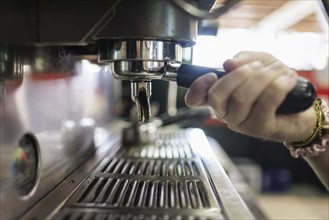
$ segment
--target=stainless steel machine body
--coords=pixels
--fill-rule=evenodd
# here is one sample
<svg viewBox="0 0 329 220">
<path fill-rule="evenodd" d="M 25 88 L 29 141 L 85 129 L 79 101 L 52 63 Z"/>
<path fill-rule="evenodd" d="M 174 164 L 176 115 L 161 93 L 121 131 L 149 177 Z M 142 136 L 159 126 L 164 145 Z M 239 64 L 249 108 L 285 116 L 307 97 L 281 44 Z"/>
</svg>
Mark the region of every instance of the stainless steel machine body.
<svg viewBox="0 0 329 220">
<path fill-rule="evenodd" d="M 128 0 L 106 1 L 102 0 L 94 1 L 54 1 L 50 0 L 42 1 L 27 1 L 23 3 L 18 0 L 12 1 L 3 1 L 1 9 L 3 20 L 12 22 L 3 22 L 1 29 L 5 30 L 1 37 L 4 42 L 9 43 L 51 45 L 57 45 L 75 46 L 88 45 L 86 53 L 94 53 L 98 46 L 99 55 L 98 62 L 113 62 L 116 69 L 131 73 L 127 79 L 132 80 L 132 84 L 153 80 L 150 71 L 154 73 L 161 63 L 169 61 L 181 62 L 181 47 L 193 46 L 197 32 L 197 19 L 187 15 L 170 1 L 159 0 L 155 1 L 149 0 Z M 151 99 L 144 94 L 151 94 L 152 91 L 142 92 L 146 89 L 150 91 L 152 87 L 144 87 L 139 94 L 132 93 L 133 100 L 136 101 L 140 120 L 149 121 L 150 105 L 140 105 L 140 99 Z M 128 53 L 124 54 L 116 54 L 117 46 L 124 47 Z M 17 31 L 17 27 L 26 28 L 26 33 L 23 38 L 18 33 L 25 29 Z M 143 77 L 135 78 L 136 73 L 143 71 Z M 134 42 L 140 42 L 140 45 L 129 44 L 130 40 Z M 109 50 L 107 45 L 115 46 Z M 188 1 L 194 5 L 198 2 Z M 199 1 L 203 2 L 210 3 L 206 1 Z"/>
<path fill-rule="evenodd" d="M 113 80 L 112 74 L 132 81 L 132 96 L 138 107 L 141 121 L 148 121 L 151 115 L 149 108 L 149 99 L 151 95 L 151 80 L 163 77 L 159 73 L 164 64 L 181 62 L 182 48 L 193 45 L 197 29 L 197 19 L 186 14 L 171 1 L 135 0 L 99 1 L 79 0 L 74 1 L 48 0 L 1 0 L 0 5 L 0 157 L 0 210 L 0 219 L 184 219 L 219 219 L 254 218 L 230 182 L 219 161 L 214 156 L 204 135 L 201 131 L 173 129 L 168 132 L 163 127 L 153 133 L 152 141 L 135 145 L 124 143 L 121 132 L 126 125 L 122 122 L 121 81 Z M 209 10 L 214 1 L 201 1 L 188 1 Z"/>
<path fill-rule="evenodd" d="M 48 64 L 61 62 L 56 53 L 52 54 L 52 49 L 38 48 L 44 50 L 41 57 L 34 55 L 34 65 L 23 65 L 23 78 L 17 79 L 13 78 L 1 81 L 3 88 L 0 102 L 1 138 L 0 142 L 1 194 L 1 219 L 14 219 L 21 215 L 61 182 L 65 177 L 89 158 L 94 153 L 94 137 L 97 133 L 97 126 L 111 122 L 116 117 L 111 112 L 116 104 L 116 87 L 106 67 L 97 67 L 85 61 L 74 62 L 69 71 L 56 70 L 54 66 L 50 68 L 46 67 Z M 61 64 L 61 68 L 69 68 L 66 66 Z"/>
<path fill-rule="evenodd" d="M 96 166 L 95 170 L 87 165 L 81 167 L 70 176 L 38 204 L 27 212 L 22 218 L 27 219 L 135 219 L 243 219 L 253 219 L 254 217 L 235 190 L 211 148 L 207 139 L 203 132 L 198 129 L 182 130 L 181 129 L 160 129 L 157 135 L 157 141 L 153 143 L 133 146 L 125 145 L 112 140 L 106 140 L 96 151 L 107 151 L 106 156 L 102 158 L 97 152 L 93 160 L 88 162 Z M 89 174 L 81 183 L 76 184 L 77 179 L 81 173 Z M 67 190 L 69 184 L 75 189 L 69 196 L 62 192 Z"/>
</svg>

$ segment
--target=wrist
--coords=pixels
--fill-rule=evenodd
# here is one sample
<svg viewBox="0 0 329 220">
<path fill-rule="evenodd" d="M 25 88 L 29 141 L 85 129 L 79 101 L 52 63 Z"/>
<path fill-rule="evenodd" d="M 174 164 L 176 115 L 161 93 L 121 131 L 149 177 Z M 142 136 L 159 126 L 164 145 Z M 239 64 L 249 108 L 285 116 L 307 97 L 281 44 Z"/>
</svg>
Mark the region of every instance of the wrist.
<svg viewBox="0 0 329 220">
<path fill-rule="evenodd" d="M 289 149 L 292 156 L 296 158 L 302 156 L 316 156 L 325 151 L 329 148 L 329 136 L 328 132 L 329 126 L 329 110 L 328 106 L 324 101 L 320 99 L 316 99 L 313 105 L 316 118 L 316 122 L 312 130 L 311 135 L 301 141 L 293 142 L 287 143 L 289 142 L 284 142 L 284 145 Z"/>
<path fill-rule="evenodd" d="M 294 133 L 291 135 L 289 140 L 285 140 L 285 142 L 299 142 L 299 141 L 308 139 L 313 133 L 316 125 L 317 123 L 317 116 L 315 110 L 313 106 L 312 106 L 305 112 L 301 113 L 299 117 L 297 118 L 296 119 L 296 123 L 294 127 Z"/>
</svg>

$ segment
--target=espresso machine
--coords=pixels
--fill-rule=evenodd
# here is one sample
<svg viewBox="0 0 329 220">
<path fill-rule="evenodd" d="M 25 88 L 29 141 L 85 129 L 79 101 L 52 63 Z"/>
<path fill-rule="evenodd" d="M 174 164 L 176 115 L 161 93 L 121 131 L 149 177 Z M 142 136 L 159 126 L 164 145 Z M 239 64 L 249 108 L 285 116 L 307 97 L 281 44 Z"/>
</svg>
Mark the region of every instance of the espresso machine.
<svg viewBox="0 0 329 220">
<path fill-rule="evenodd" d="M 255 209 L 236 187 L 246 188 L 241 179 L 231 164 L 215 143 L 211 142 L 200 129 L 183 129 L 176 126 L 165 126 L 165 120 L 152 116 L 151 107 L 152 83 L 157 80 L 175 81 L 179 86 L 188 87 L 198 76 L 211 71 L 216 72 L 220 78 L 226 72 L 202 67 L 197 67 L 183 62 L 183 51 L 195 44 L 200 19 L 218 17 L 239 2 L 235 0 L 224 1 L 222 7 L 211 10 L 216 0 L 71 0 L 0 0 L 0 61 L 1 179 L 1 219 L 240 219 L 255 219 Z M 311 84 L 302 79 L 279 110 L 283 113 L 297 112 L 309 107 L 314 100 L 315 92 Z M 121 121 L 123 81 L 129 81 L 131 98 L 134 103 L 137 117 L 129 122 Z"/>
</svg>

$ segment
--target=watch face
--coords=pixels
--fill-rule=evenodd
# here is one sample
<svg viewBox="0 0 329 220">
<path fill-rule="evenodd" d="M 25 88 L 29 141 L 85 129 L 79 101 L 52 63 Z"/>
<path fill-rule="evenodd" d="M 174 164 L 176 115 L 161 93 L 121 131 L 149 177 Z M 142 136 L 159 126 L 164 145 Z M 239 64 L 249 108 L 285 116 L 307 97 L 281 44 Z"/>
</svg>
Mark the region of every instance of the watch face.
<svg viewBox="0 0 329 220">
<path fill-rule="evenodd" d="M 13 153 L 12 162 L 12 170 L 11 170 L 13 178 L 15 188 L 20 196 L 26 196 L 30 194 L 35 186 L 37 181 L 38 176 L 39 160 L 39 156 L 37 144 L 35 138 L 29 134 L 25 134 L 20 140 L 18 144 L 15 148 Z"/>
</svg>

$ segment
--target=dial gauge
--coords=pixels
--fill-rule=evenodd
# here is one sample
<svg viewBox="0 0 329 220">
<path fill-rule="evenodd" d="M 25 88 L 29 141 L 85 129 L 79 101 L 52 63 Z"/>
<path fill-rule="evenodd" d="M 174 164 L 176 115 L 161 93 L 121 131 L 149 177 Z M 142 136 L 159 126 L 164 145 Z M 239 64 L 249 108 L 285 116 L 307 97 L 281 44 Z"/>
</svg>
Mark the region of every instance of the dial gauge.
<svg viewBox="0 0 329 220">
<path fill-rule="evenodd" d="M 12 159 L 12 168 L 11 172 L 13 177 L 14 185 L 18 192 L 20 196 L 26 196 L 30 194 L 33 190 L 37 182 L 39 165 L 39 157 L 38 146 L 36 140 L 33 135 L 29 134 L 25 134 L 19 141 L 18 145 L 14 148 Z"/>
</svg>

